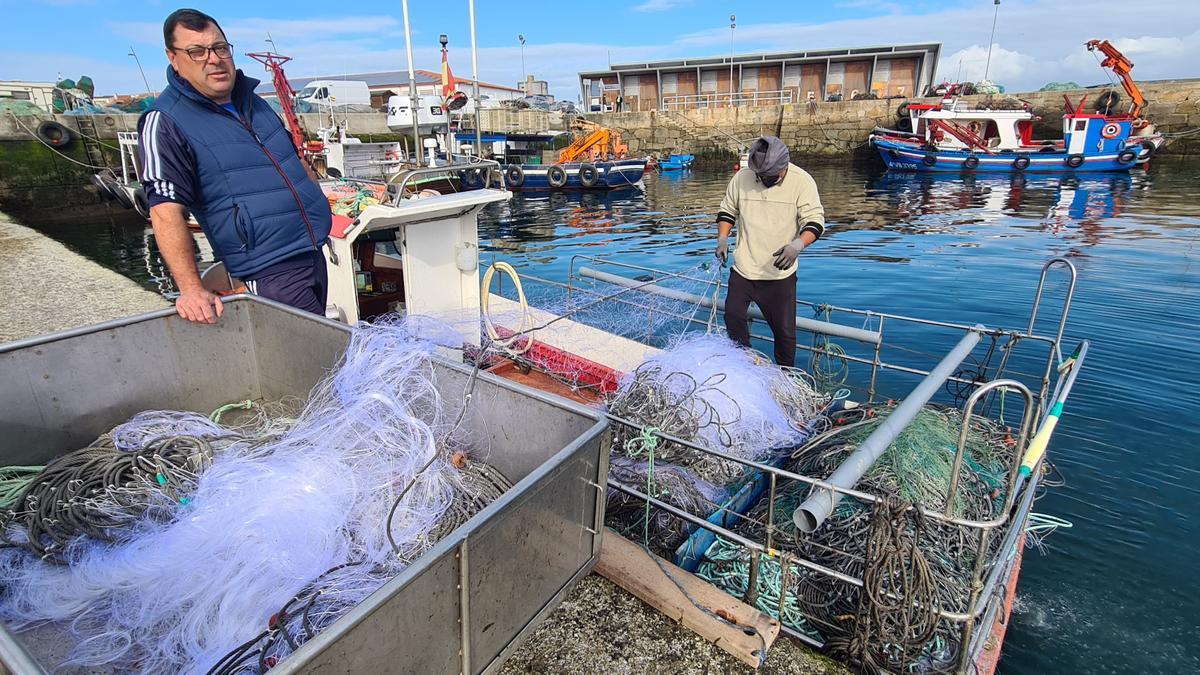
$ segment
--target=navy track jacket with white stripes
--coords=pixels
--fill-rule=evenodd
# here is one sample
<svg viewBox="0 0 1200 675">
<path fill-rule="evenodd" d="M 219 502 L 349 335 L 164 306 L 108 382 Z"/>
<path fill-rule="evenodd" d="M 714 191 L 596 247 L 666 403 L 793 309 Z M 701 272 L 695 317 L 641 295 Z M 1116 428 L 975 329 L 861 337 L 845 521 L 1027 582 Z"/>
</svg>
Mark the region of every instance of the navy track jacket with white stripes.
<svg viewBox="0 0 1200 675">
<path fill-rule="evenodd" d="M 232 97 L 237 116 L 205 97 L 168 67 L 168 87 L 139 121 L 141 179 L 150 207 L 166 202 L 179 203 L 190 209 L 230 274 L 245 279 L 270 266 L 303 253 L 319 249 L 326 242 L 332 225 L 329 203 L 318 185 L 308 176 L 278 115 L 253 91 L 259 82 L 238 70 Z"/>
</svg>

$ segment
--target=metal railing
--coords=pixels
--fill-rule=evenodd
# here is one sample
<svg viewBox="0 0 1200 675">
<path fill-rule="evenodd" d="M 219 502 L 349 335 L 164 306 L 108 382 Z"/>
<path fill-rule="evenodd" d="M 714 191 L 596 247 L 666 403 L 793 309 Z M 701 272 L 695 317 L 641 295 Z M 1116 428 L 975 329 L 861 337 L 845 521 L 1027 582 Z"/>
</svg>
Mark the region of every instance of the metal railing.
<svg viewBox="0 0 1200 675">
<path fill-rule="evenodd" d="M 794 93 L 790 90 L 770 90 L 766 91 L 713 93 L 704 93 L 692 95 L 663 96 L 663 108 L 667 110 L 690 109 L 717 107 L 750 106 L 770 106 L 790 104 L 794 101 Z"/>
<path fill-rule="evenodd" d="M 907 375 L 928 376 L 932 370 L 883 361 L 879 349 L 886 340 L 885 325 L 911 343 L 914 328 L 980 332 L 981 336 L 1005 341 L 1000 365 L 983 377 L 950 375 L 945 381 L 958 383 L 971 392 L 962 405 L 962 424 L 952 459 L 955 469 L 963 464 L 968 428 L 980 407 L 986 416 L 991 401 L 1004 392 L 1020 395 L 1020 424 L 1013 430 L 1012 461 L 1006 468 L 1005 498 L 989 520 L 954 516 L 952 509 L 960 493 L 959 471 L 951 471 L 944 507 L 910 506 L 931 522 L 960 531 L 965 549 L 973 552 L 973 561 L 963 563 L 971 576 L 967 594 L 949 606 L 935 607 L 939 619 L 955 625 L 959 640 L 954 669 L 965 674 L 989 637 L 991 624 L 1003 606 L 1013 557 L 1021 543 L 1027 519 L 1040 486 L 1040 466 L 1027 481 L 1020 480 L 1018 469 L 1037 433 L 1047 425 L 1047 396 L 1062 402 L 1067 392 L 1049 391 L 1054 363 L 1060 363 L 1058 382 L 1074 379 L 1083 365 L 1086 341 L 1076 351 L 1077 359 L 1062 360 L 1061 339 L 1077 279 L 1072 263 L 1057 257 L 1043 267 L 1027 329 L 997 329 L 797 301 L 797 305 L 821 310 L 826 319 L 807 324 L 814 334 L 835 334 L 833 316 L 863 317 L 880 339 L 866 343 L 871 359 L 830 352 L 827 347 L 798 345 L 800 349 L 871 366 L 868 400 L 875 399 L 879 373 L 888 371 Z M 695 515 L 635 487 L 610 478 L 607 487 L 644 502 L 745 551 L 749 561 L 749 580 L 743 600 L 754 607 L 758 599 L 756 579 L 763 559 L 775 559 L 783 577 L 778 601 L 781 609 L 795 592 L 786 581 L 802 574 L 818 574 L 846 587 L 848 593 L 864 587 L 863 578 L 806 558 L 803 554 L 781 545 L 783 535 L 768 514 L 764 542 L 710 521 L 709 514 Z M 766 502 L 772 511 L 783 481 L 804 483 L 811 489 L 825 490 L 870 506 L 882 498 L 851 486 L 836 485 L 824 478 L 805 475 L 700 445 L 609 413 L 612 423 L 745 467 L 745 472 L 757 472 L 767 477 Z M 710 280 L 580 255 L 572 258 L 566 283 L 530 278 L 603 300 L 604 295 L 591 285 L 596 277 L 576 268 L 580 260 L 648 273 L 638 281 L 688 280 L 702 283 Z M 1068 286 L 1053 338 L 1034 333 L 1049 270 L 1058 265 L 1068 268 Z M 1040 373 L 1019 373 L 1010 369 L 1012 352 L 1026 342 L 1046 350 L 1047 368 Z M 820 647 L 821 640 L 784 625 L 785 633 Z M 623 305 L 639 306 L 630 295 L 612 298 Z M 690 324 L 705 325 L 706 321 L 680 314 L 676 317 Z M 861 553 L 843 551 L 846 558 L 865 562 Z M 825 624 L 820 618 L 803 614 L 813 627 Z M 646 308 L 669 314 L 669 309 Z M 1041 356 L 1032 354 L 1035 363 Z"/>
</svg>

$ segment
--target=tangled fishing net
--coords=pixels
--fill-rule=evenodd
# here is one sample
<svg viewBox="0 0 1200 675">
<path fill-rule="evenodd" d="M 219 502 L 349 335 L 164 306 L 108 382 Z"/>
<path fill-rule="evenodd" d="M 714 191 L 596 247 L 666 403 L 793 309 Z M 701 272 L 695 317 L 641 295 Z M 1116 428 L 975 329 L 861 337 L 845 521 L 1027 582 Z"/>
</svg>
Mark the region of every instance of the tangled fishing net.
<svg viewBox="0 0 1200 675">
<path fill-rule="evenodd" d="M 762 557 L 757 583 L 758 607 L 778 617 L 780 589 L 788 588 L 782 619 L 785 625 L 810 636 L 826 639 L 833 648 L 848 654 L 866 670 L 881 669 L 936 672 L 952 668 L 960 648 L 957 626 L 936 617 L 936 610 L 966 612 L 979 542 L 977 530 L 952 526 L 926 518 L 908 508 L 909 503 L 939 512 L 945 508 L 962 417 L 958 410 L 926 407 L 862 478 L 855 488 L 883 498 L 874 508 L 847 496 L 812 535 L 797 532 L 791 513 L 809 496 L 809 484 L 797 480 L 781 485 L 774 507 L 775 546 L 831 569 L 866 580 L 875 593 L 894 593 L 893 584 L 903 584 L 903 600 L 881 608 L 877 595 L 867 596 L 853 586 L 791 564 L 782 569 L 777 557 Z M 1007 480 L 1016 449 L 1008 430 L 980 417 L 971 419 L 957 496 L 950 512 L 961 519 L 988 520 L 999 516 L 1003 508 Z M 827 478 L 894 408 L 890 406 L 865 406 L 838 414 L 836 426 L 812 438 L 794 453 L 790 471 L 818 478 Z M 738 545 L 719 539 L 708 552 L 698 574 L 737 596 L 748 591 L 750 554 Z M 763 499 L 736 530 L 757 541 L 766 541 L 768 506 Z M 920 612 L 914 612 L 915 597 L 926 598 Z M 904 612 L 903 620 L 895 624 L 896 611 Z M 994 536 L 988 553 L 1000 543 Z M 896 639 L 879 641 L 879 634 Z"/>
<path fill-rule="evenodd" d="M 52 622 L 74 634 L 68 666 L 135 666 L 145 672 L 260 672 L 281 660 L 426 552 L 431 546 L 510 487 L 508 480 L 486 464 L 488 447 L 462 424 L 469 408 L 459 401 L 442 401 L 430 359 L 439 345 L 455 346 L 460 339 L 418 319 L 357 326 L 340 367 L 318 385 L 298 417 L 268 420 L 248 410 L 225 425 L 195 414 L 160 412 L 139 415 L 84 450 L 64 456 L 33 475 L 3 524 L 8 546 L 0 549 L 0 618 L 17 631 Z M 30 515 L 48 508 L 56 515 L 48 521 Z"/>
<path fill-rule="evenodd" d="M 621 381 L 617 391 L 608 402 L 608 412 L 618 418 L 612 426 L 614 478 L 693 514 L 708 518 L 749 478 L 744 464 L 649 434 L 650 429 L 745 460 L 772 461 L 807 438 L 827 401 L 816 393 L 802 371 L 777 368 L 766 359 L 717 334 L 684 335 L 672 348 L 653 354 Z M 609 491 L 608 511 L 623 532 L 637 532 L 639 523 L 647 526 L 655 549 L 670 550 L 687 538 L 691 526 L 664 512 L 627 519 L 638 514 L 638 499 L 614 489 Z"/>
</svg>

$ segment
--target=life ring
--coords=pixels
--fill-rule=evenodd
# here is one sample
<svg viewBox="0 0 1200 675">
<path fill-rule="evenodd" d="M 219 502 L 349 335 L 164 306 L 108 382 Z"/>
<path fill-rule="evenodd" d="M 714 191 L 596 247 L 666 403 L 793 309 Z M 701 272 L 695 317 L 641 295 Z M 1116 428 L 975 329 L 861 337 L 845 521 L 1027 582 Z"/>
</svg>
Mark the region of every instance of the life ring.
<svg viewBox="0 0 1200 675">
<path fill-rule="evenodd" d="M 517 165 L 509 165 L 505 170 L 504 177 L 507 184 L 514 187 L 519 187 L 524 184 L 525 174 L 522 167 Z"/>
<path fill-rule="evenodd" d="M 1077 168 L 1083 165 L 1084 161 L 1084 156 L 1080 154 L 1073 154 L 1065 158 L 1066 165 L 1071 168 Z"/>
<path fill-rule="evenodd" d="M 1142 141 L 1138 146 L 1142 149 L 1138 151 L 1138 161 L 1145 161 L 1151 158 L 1157 150 L 1157 146 L 1151 141 Z"/>
<path fill-rule="evenodd" d="M 145 218 L 150 219 L 150 209 L 147 198 L 143 189 L 140 186 L 133 191 L 132 200 L 134 210 Z"/>
<path fill-rule="evenodd" d="M 1017 171 L 1023 171 L 1029 167 L 1031 160 L 1027 155 L 1019 155 L 1013 162 L 1013 169 Z"/>
<path fill-rule="evenodd" d="M 580 168 L 578 173 L 581 185 L 586 188 L 594 187 L 600 181 L 600 174 L 598 169 L 592 164 L 583 164 Z"/>
<path fill-rule="evenodd" d="M 1119 164 L 1129 164 L 1135 162 L 1138 157 L 1138 153 L 1130 149 L 1125 149 L 1116 157 Z"/>
<path fill-rule="evenodd" d="M 934 166 L 937 162 L 937 156 L 932 153 L 928 153 L 924 155 L 922 160 L 925 165 L 930 167 Z"/>
<path fill-rule="evenodd" d="M 963 165 L 964 169 L 969 170 L 973 170 L 978 167 L 980 162 L 979 158 L 975 155 L 970 155 L 964 160 Z"/>
<path fill-rule="evenodd" d="M 560 188 L 566 185 L 568 178 L 566 171 L 560 166 L 556 165 L 552 165 L 547 170 L 547 180 L 551 188 Z"/>
<path fill-rule="evenodd" d="M 103 117 L 103 122 L 106 126 L 111 127 L 115 126 L 116 122 L 115 118 L 110 115 Z"/>
<path fill-rule="evenodd" d="M 36 136 L 39 140 L 47 145 L 54 147 L 67 147 L 72 141 L 74 136 L 70 130 L 65 126 L 53 120 L 48 120 L 40 123 L 36 130 Z"/>
<path fill-rule="evenodd" d="M 101 201 L 105 203 L 112 201 L 114 198 L 113 194 L 109 190 L 105 182 L 99 174 L 92 174 L 89 179 L 92 185 L 94 186 Z"/>
<path fill-rule="evenodd" d="M 1118 137 L 1121 133 L 1121 127 L 1118 123 L 1110 122 L 1103 126 L 1101 133 L 1102 137 L 1106 139 L 1112 139 Z"/>
</svg>

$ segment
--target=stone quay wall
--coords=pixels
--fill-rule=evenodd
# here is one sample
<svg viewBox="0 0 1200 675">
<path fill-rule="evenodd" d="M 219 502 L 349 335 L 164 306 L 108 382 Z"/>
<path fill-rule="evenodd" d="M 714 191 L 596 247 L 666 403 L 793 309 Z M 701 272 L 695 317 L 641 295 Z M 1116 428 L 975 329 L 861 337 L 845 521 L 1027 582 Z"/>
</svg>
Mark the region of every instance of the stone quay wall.
<svg viewBox="0 0 1200 675">
<path fill-rule="evenodd" d="M 880 100 L 802 103 L 768 107 L 731 107 L 685 110 L 589 114 L 588 119 L 620 131 L 634 153 L 656 153 L 682 150 L 702 156 L 727 155 L 737 152 L 742 145 L 761 135 L 775 135 L 785 141 L 794 153 L 803 156 L 840 156 L 868 151 L 865 140 L 876 126 L 895 128 L 898 107 L 905 102 L 937 103 L 938 98 L 894 99 Z M 1141 85 L 1148 103 L 1143 114 L 1154 123 L 1160 132 L 1175 134 L 1200 128 L 1200 79 Z M 1035 138 L 1062 139 L 1061 117 L 1064 111 L 1064 93 L 1076 104 L 1084 94 L 1088 97 L 1085 109 L 1092 110 L 1092 105 L 1104 90 L 1095 88 L 1082 90 L 1023 93 L 1010 95 L 1029 102 L 1040 119 L 1035 126 Z M 1173 139 L 1163 152 L 1176 155 L 1200 155 L 1200 133 Z M 976 104 L 989 97 L 978 95 L 963 97 L 963 101 Z M 1121 90 L 1122 107 L 1129 101 Z"/>
</svg>

